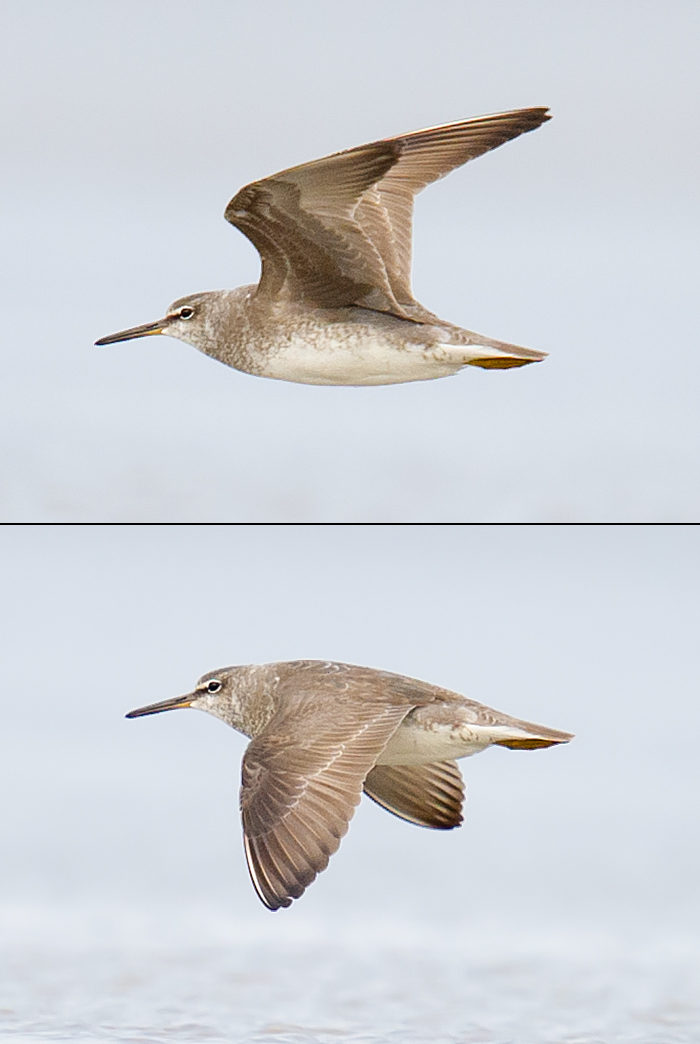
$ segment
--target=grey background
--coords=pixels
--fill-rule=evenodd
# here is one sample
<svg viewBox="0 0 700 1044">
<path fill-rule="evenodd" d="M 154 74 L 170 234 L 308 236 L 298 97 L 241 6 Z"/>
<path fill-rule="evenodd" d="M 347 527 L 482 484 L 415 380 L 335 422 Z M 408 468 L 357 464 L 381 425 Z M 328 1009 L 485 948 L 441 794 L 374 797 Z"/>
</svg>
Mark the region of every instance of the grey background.
<svg viewBox="0 0 700 1044">
<path fill-rule="evenodd" d="M 698 4 L 509 2 L 316 4 L 6 3 L 0 69 L 4 166 L 4 354 L 1 402 L 0 512 L 5 520 L 211 521 L 690 520 L 698 516 L 697 305 L 698 135 Z M 226 369 L 177 342 L 161 337 L 100 350 L 90 347 L 96 337 L 158 316 L 180 294 L 255 281 L 259 262 L 250 244 L 220 217 L 227 200 L 242 184 L 283 167 L 372 139 L 467 116 L 537 104 L 551 105 L 554 121 L 456 173 L 420 198 L 417 208 L 414 281 L 417 297 L 446 318 L 479 331 L 551 352 L 545 364 L 508 372 L 471 372 L 433 383 L 370 389 L 309 388 L 253 379 Z"/>
<path fill-rule="evenodd" d="M 552 936 L 655 946 L 662 940 L 696 940 L 700 921 L 700 849 L 697 831 L 698 646 L 697 622 L 700 540 L 695 529 L 414 527 L 60 528 L 5 529 L 1 534 L 4 584 L 2 689 L 3 693 L 0 892 L 5 934 L 16 917 L 19 935 L 65 917 L 68 937 L 85 930 L 90 938 L 143 923 L 157 934 L 191 917 L 193 942 L 211 931 L 235 936 L 245 924 L 278 940 L 300 939 L 308 926 L 326 922 L 331 932 L 384 920 L 391 932 L 454 933 L 535 946 Z M 258 901 L 246 876 L 237 807 L 239 764 L 246 740 L 208 716 L 190 711 L 127 722 L 127 710 L 189 690 L 199 675 L 218 666 L 300 657 L 332 658 L 385 668 L 451 687 L 496 708 L 577 733 L 571 745 L 535 752 L 490 751 L 462 762 L 470 795 L 463 829 L 444 833 L 414 829 L 364 800 L 328 870 L 293 908 L 271 916 Z"/>
<path fill-rule="evenodd" d="M 0 1032 L 2 1039 L 92 1041 L 302 1044 L 574 1044 L 691 1044 L 698 1039 L 700 948 L 697 737 L 699 733 L 697 613 L 700 537 L 693 527 L 103 527 L 5 527 L 0 533 L 0 570 L 3 576 L 1 685 Z M 454 688 L 497 708 L 577 733 L 569 746 L 525 753 L 496 749 L 462 761 L 469 796 L 463 828 L 445 834 L 411 827 L 364 800 L 328 868 L 292 908 L 272 915 L 256 898 L 245 867 L 236 797 L 245 739 L 207 715 L 188 711 L 127 722 L 126 710 L 189 690 L 200 673 L 217 666 L 303 656 L 335 658 L 396 670 Z"/>
</svg>

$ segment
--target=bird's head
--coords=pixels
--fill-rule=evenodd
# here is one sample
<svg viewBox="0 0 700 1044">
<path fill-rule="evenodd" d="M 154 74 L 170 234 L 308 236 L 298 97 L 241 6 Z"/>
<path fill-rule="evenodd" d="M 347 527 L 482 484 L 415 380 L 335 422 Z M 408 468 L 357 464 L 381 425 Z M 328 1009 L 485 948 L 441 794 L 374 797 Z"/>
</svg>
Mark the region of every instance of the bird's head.
<svg viewBox="0 0 700 1044">
<path fill-rule="evenodd" d="M 151 335 L 164 334 L 177 338 L 205 351 L 214 338 L 222 298 L 225 292 L 212 291 L 194 294 L 178 299 L 171 304 L 162 319 L 124 330 L 101 338 L 94 343 L 97 347 Z"/>
<path fill-rule="evenodd" d="M 135 709 L 126 714 L 126 718 L 134 718 L 176 709 L 192 707 L 206 711 L 229 724 L 234 724 L 238 702 L 235 682 L 236 668 L 222 668 L 203 675 L 190 693 L 158 702 Z"/>
</svg>

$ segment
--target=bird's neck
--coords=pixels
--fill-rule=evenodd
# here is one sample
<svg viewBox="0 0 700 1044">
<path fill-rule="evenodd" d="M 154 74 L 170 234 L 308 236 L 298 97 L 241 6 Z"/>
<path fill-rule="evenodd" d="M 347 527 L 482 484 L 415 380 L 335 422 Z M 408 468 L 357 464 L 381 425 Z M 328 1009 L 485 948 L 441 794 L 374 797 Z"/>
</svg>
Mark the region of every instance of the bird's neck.
<svg viewBox="0 0 700 1044">
<path fill-rule="evenodd" d="M 277 688 L 280 680 L 274 664 L 242 666 L 237 669 L 235 691 L 230 710 L 230 717 L 227 717 L 228 724 L 250 737 L 254 737 L 262 731 L 271 719 L 277 707 Z"/>
</svg>

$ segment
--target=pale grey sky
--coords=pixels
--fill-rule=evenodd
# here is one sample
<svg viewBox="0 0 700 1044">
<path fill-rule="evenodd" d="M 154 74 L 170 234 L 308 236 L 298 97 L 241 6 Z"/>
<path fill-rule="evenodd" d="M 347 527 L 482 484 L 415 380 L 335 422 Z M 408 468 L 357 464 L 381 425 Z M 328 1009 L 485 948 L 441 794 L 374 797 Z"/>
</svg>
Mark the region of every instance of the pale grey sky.
<svg viewBox="0 0 700 1044">
<path fill-rule="evenodd" d="M 63 946 L 82 933 L 95 945 L 146 922 L 157 939 L 185 921 L 193 945 L 212 937 L 261 939 L 284 946 L 320 924 L 340 934 L 370 923 L 387 936 L 449 934 L 534 949 L 554 935 L 582 947 L 588 937 L 649 952 L 660 944 L 696 946 L 700 926 L 697 738 L 699 731 L 697 615 L 700 539 L 693 527 L 326 527 L 5 527 L 0 533 L 3 638 L 0 818 L 4 827 L 0 867 L 0 939 L 54 938 Z M 187 711 L 127 722 L 127 710 L 189 690 L 200 673 L 219 666 L 301 657 L 333 658 L 389 669 L 442 684 L 510 713 L 577 733 L 569 746 L 525 753 L 496 749 L 461 762 L 469 790 L 465 824 L 449 834 L 412 828 L 364 800 L 330 866 L 292 909 L 272 915 L 257 901 L 245 868 L 237 800 L 243 738 L 206 714 Z"/>
<path fill-rule="evenodd" d="M 233 4 L 206 2 L 6 4 L 0 68 L 3 108 L 5 285 L 0 514 L 5 521 L 483 521 L 690 520 L 698 517 L 697 298 L 698 138 L 698 4 L 517 2 L 337 4 Z M 182 293 L 255 281 L 259 267 L 254 250 L 221 216 L 226 202 L 242 184 L 278 169 L 374 138 L 477 114 L 539 104 L 551 105 L 554 121 L 457 172 L 421 196 L 416 211 L 414 286 L 423 303 L 459 324 L 552 353 L 544 364 L 510 372 L 472 372 L 430 383 L 367 390 L 302 387 L 250 378 L 217 364 L 165 337 L 97 350 L 91 344 L 99 335 L 162 315 L 163 307 Z"/>
</svg>

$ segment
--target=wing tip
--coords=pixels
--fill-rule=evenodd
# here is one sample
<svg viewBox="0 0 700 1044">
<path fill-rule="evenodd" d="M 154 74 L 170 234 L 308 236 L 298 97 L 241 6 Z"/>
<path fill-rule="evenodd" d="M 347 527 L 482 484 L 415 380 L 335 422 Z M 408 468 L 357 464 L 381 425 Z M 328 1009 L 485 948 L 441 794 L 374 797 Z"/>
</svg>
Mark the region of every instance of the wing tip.
<svg viewBox="0 0 700 1044">
<path fill-rule="evenodd" d="M 520 116 L 532 119 L 538 125 L 553 118 L 553 114 L 548 106 L 533 106 L 521 109 L 503 113 L 502 116 Z"/>
<path fill-rule="evenodd" d="M 516 120 L 523 125 L 520 133 L 526 132 L 535 129 L 554 117 L 548 106 L 534 106 L 520 109 L 510 110 L 499 113 L 486 115 L 476 119 L 491 120 Z"/>
</svg>

